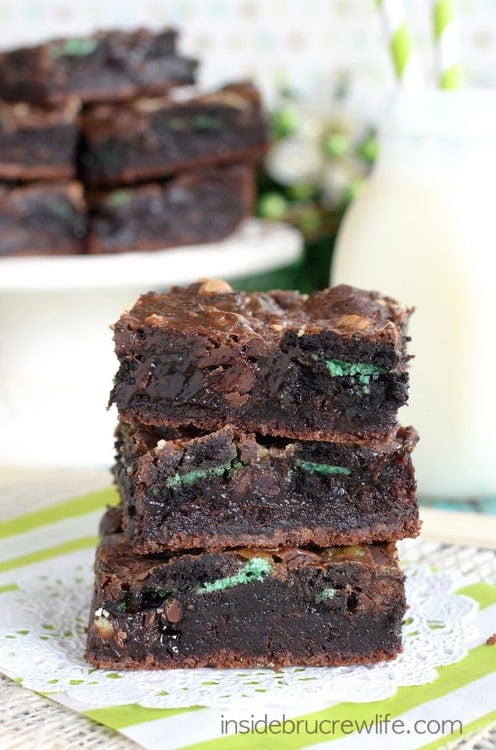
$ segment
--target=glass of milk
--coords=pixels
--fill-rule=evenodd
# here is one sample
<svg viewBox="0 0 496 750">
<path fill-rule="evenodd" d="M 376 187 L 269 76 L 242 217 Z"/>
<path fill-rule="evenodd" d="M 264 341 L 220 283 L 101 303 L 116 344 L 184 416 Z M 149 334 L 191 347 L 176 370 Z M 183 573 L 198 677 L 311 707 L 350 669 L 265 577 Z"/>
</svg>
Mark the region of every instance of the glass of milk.
<svg viewBox="0 0 496 750">
<path fill-rule="evenodd" d="M 346 214 L 337 241 L 331 272 L 331 284 L 346 283 L 383 292 L 416 308 L 410 322 L 411 380 L 409 405 L 400 411 L 400 422 L 414 425 L 421 436 L 414 456 L 420 494 L 460 499 L 496 493 L 496 91 L 432 91 L 416 97 L 398 96 L 390 108 L 382 128 L 380 156 L 367 183 Z"/>
</svg>

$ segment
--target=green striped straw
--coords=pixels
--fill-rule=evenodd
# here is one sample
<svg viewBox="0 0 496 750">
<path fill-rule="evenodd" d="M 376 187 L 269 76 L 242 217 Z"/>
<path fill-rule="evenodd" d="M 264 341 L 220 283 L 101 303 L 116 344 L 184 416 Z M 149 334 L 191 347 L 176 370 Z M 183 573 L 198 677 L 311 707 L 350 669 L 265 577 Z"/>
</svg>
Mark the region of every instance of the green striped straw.
<svg viewBox="0 0 496 750">
<path fill-rule="evenodd" d="M 460 85 L 461 73 L 459 59 L 459 45 L 457 29 L 451 0 L 433 0 L 432 11 L 432 18 L 438 65 L 438 84 L 441 89 L 458 89 Z"/>
<path fill-rule="evenodd" d="M 376 4 L 380 12 L 396 77 L 402 87 L 410 92 L 422 88 L 422 76 L 416 55 L 414 54 L 410 35 L 406 21 L 405 9 L 402 0 L 376 0 Z"/>
</svg>

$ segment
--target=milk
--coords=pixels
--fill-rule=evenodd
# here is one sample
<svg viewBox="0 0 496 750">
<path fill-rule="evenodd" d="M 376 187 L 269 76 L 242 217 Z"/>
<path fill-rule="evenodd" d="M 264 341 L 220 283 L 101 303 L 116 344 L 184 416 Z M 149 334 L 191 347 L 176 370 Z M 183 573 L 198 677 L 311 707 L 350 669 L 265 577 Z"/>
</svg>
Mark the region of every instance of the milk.
<svg viewBox="0 0 496 750">
<path fill-rule="evenodd" d="M 420 494 L 462 498 L 496 493 L 496 279 L 496 202 L 494 185 L 496 178 L 496 95 L 477 93 L 434 92 L 419 100 L 398 100 L 382 133 L 381 155 L 372 176 L 347 213 L 338 238 L 331 271 L 331 284 L 344 283 L 381 291 L 416 307 L 409 329 L 412 340 L 410 403 L 400 411 L 400 422 L 416 426 L 421 439 L 414 455 Z"/>
</svg>

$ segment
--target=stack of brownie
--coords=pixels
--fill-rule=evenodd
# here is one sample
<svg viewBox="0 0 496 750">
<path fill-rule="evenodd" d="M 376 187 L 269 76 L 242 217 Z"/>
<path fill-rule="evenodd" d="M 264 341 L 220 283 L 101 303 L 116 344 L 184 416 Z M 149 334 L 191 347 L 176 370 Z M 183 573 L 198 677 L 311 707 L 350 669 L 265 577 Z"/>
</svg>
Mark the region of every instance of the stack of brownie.
<svg viewBox="0 0 496 750">
<path fill-rule="evenodd" d="M 57 109 L 50 109 L 20 101 L 16 103 L 0 102 L 0 256 L 77 254 L 84 252 L 87 228 L 86 211 L 82 185 L 76 178 L 76 151 L 78 139 L 78 124 L 79 102 L 75 99 L 69 99 Z M 0 83 L 0 96 L 7 94 Z M 0 78 L 3 67 L 0 61 Z"/>
<path fill-rule="evenodd" d="M 221 240 L 233 232 L 254 206 L 254 165 L 267 148 L 267 126 L 257 90 L 250 84 L 234 84 L 201 96 L 189 85 L 195 83 L 197 61 L 180 56 L 176 51 L 177 33 L 170 29 L 155 33 L 143 29 L 135 32 L 100 32 L 88 37 L 56 40 L 34 47 L 0 53 L 0 154 L 0 255 L 107 253 L 156 249 Z"/>
<path fill-rule="evenodd" d="M 396 557 L 395 540 L 418 534 L 419 526 L 411 452 L 417 440 L 415 430 L 398 426 L 397 411 L 408 399 L 406 328 L 411 310 L 390 298 L 345 286 L 301 296 L 297 292 L 236 293 L 224 281 L 202 280 L 187 287 L 175 287 L 166 294 L 146 293 L 113 326 L 119 367 L 111 397 L 119 412 L 114 473 L 121 504 L 105 514 L 97 557 L 95 590 L 88 632 L 86 658 L 98 667 L 141 668 L 319 665 L 370 663 L 394 657 L 401 648 L 401 625 L 405 609 L 404 582 Z"/>
</svg>

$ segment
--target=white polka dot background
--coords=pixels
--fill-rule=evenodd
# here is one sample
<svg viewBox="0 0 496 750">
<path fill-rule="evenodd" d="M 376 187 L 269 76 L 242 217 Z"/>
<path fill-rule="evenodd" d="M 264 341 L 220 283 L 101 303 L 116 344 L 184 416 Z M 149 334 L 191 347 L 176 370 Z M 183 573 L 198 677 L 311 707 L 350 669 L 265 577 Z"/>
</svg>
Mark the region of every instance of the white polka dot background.
<svg viewBox="0 0 496 750">
<path fill-rule="evenodd" d="M 253 76 L 268 96 L 279 86 L 289 84 L 299 92 L 313 93 L 344 79 L 358 83 L 359 87 L 373 92 L 391 89 L 394 82 L 387 50 L 374 0 L 140 0 L 2 0 L 0 4 L 0 47 L 6 48 L 35 43 L 54 36 L 83 34 L 98 28 L 121 28 L 175 26 L 182 32 L 181 50 L 202 59 L 201 83 L 215 85 L 229 79 Z M 459 25 L 464 81 L 470 85 L 496 86 L 496 0 L 453 0 Z M 430 19 L 430 0 L 404 0 L 411 33 L 427 78 L 432 73 L 434 55 Z"/>
</svg>

